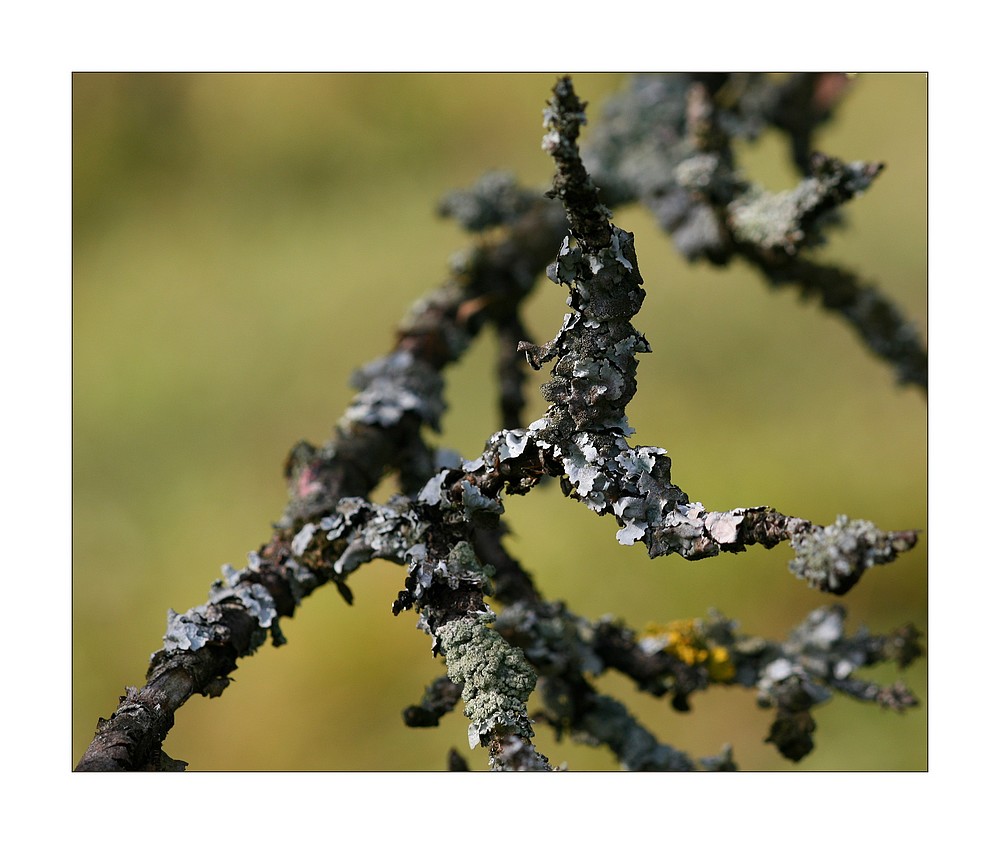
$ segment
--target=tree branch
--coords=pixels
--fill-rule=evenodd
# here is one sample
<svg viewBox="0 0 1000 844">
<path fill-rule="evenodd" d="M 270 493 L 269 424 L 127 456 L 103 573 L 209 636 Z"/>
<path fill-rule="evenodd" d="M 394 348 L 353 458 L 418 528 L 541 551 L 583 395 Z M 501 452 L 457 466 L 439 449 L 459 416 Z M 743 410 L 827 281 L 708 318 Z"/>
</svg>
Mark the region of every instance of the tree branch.
<svg viewBox="0 0 1000 844">
<path fill-rule="evenodd" d="M 638 200 L 648 207 L 685 257 L 724 265 L 737 257 L 751 264 L 771 286 L 794 286 L 848 323 L 871 352 L 894 367 L 899 381 L 927 388 L 927 351 L 915 328 L 886 294 L 839 268 L 821 266 L 805 259 L 801 252 L 821 242 L 824 229 L 837 221 L 836 208 L 867 188 L 883 164 L 846 164 L 818 153 L 811 147 L 813 132 L 846 88 L 847 81 L 838 74 L 799 74 L 786 80 L 772 74 L 730 74 L 637 76 L 631 89 L 613 100 L 589 147 L 588 166 L 611 206 Z M 806 176 L 796 189 L 773 195 L 744 179 L 735 169 L 731 143 L 734 138 L 755 138 L 768 124 L 788 134 L 796 163 Z"/>
<path fill-rule="evenodd" d="M 348 576 L 361 565 L 378 557 L 407 567 L 407 576 L 392 611 L 415 610 L 448 669 L 408 717 L 415 725 L 433 722 L 464 698 L 471 745 L 483 744 L 497 770 L 546 770 L 550 762 L 535 749 L 527 702 L 537 682 L 548 722 L 568 727 L 584 741 L 606 743 L 629 769 L 691 770 L 696 764 L 683 753 L 660 743 L 617 702 L 598 693 L 583 674 L 614 666 L 657 695 L 672 691 L 676 708 L 684 709 L 690 694 L 714 681 L 752 684 L 779 712 L 770 738 L 792 759 L 811 748 L 811 707 L 829 696 L 816 679 L 832 676 L 836 690 L 899 708 L 911 704 L 907 694 L 857 682 L 834 615 L 818 616 L 784 645 L 740 642 L 724 622 L 681 636 L 654 648 L 622 627 L 593 626 L 542 600 L 526 572 L 502 549 L 502 495 L 528 493 L 545 475 L 559 478 L 563 491 L 601 515 L 614 515 L 620 544 L 644 543 L 651 558 L 676 552 L 689 560 L 789 541 L 797 553 L 791 570 L 822 590 L 842 595 L 871 567 L 890 561 L 917 542 L 915 531 L 881 532 L 868 522 L 840 520 L 827 528 L 759 506 L 711 513 L 670 481 L 670 461 L 662 447 L 630 447 L 626 407 L 636 391 L 637 355 L 651 348 L 631 323 L 645 298 L 632 235 L 614 226 L 580 157 L 576 139 L 585 116 L 568 77 L 558 81 L 546 113 L 545 147 L 556 162 L 553 194 L 565 204 L 565 214 L 545 199 L 530 200 L 499 179 L 474 202 L 453 196 L 449 211 L 473 225 L 505 225 L 506 236 L 479 244 L 441 289 L 415 305 L 403 323 L 393 352 L 362 369 L 354 380 L 359 392 L 325 446 L 296 445 L 286 465 L 291 500 L 272 537 L 240 572 L 227 568 L 203 605 L 169 617 L 163 649 L 153 655 L 144 689 L 129 690 L 111 719 L 103 721 L 77 770 L 152 770 L 178 767 L 159 749 L 177 710 L 192 694 L 221 695 L 239 658 L 251 655 L 270 635 L 275 646 L 285 642 L 277 623 L 319 586 L 332 581 L 349 602 Z M 570 311 L 555 339 L 541 346 L 520 344 L 533 368 L 555 361 L 542 392 L 549 404 L 545 415 L 525 428 L 505 428 L 492 435 L 479 458 L 440 468 L 420 435 L 425 425 L 437 429 L 443 408 L 441 369 L 459 358 L 482 326 L 493 323 L 508 340 L 520 325 L 518 307 L 554 250 L 568 219 L 571 235 L 564 238 L 548 277 L 569 289 Z M 793 202 L 800 227 L 872 175 L 836 165 L 829 180 Z M 389 471 L 399 472 L 401 494 L 380 505 L 365 498 Z M 505 358 L 507 390 L 504 419 L 519 416 L 519 383 Z M 725 750 L 702 767 L 732 768 L 731 754 Z M 486 602 L 493 594 L 509 607 L 498 616 Z M 912 656 L 918 646 L 904 636 L 896 651 Z M 704 108 L 700 138 L 710 138 L 713 127 Z M 880 647 L 867 638 L 861 651 L 868 660 Z M 706 189 L 712 196 L 726 189 L 709 178 Z M 562 632 L 557 648 L 550 641 L 554 624 Z"/>
</svg>

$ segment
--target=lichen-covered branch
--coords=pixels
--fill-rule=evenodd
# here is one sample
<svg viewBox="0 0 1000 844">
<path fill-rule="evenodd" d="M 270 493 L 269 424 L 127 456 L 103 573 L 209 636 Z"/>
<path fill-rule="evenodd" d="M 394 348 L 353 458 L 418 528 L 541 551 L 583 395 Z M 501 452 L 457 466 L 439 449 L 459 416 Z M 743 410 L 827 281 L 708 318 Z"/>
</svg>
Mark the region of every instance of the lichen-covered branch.
<svg viewBox="0 0 1000 844">
<path fill-rule="evenodd" d="M 883 533 L 867 523 L 839 521 L 836 528 L 818 528 L 805 519 L 789 517 L 765 507 L 739 508 L 724 512 L 708 511 L 670 481 L 671 462 L 662 447 L 630 446 L 626 406 L 636 392 L 637 354 L 650 351 L 648 341 L 630 324 L 645 298 L 632 236 L 612 224 L 574 150 L 580 105 L 567 79 L 558 83 L 546 117 L 546 145 L 557 162 L 560 195 L 584 207 L 566 210 L 568 219 L 588 228 L 588 245 L 565 238 L 549 274 L 554 283 L 568 286 L 570 311 L 555 339 L 541 346 L 521 344 L 533 368 L 555 359 L 551 377 L 541 391 L 550 404 L 545 416 L 524 429 L 502 431 L 491 438 L 483 455 L 457 469 L 441 470 L 420 495 L 433 502 L 475 502 L 481 509 L 496 508 L 501 490 L 523 494 L 544 474 L 560 477 L 564 491 L 600 514 L 612 514 L 621 527 L 617 534 L 620 544 L 644 543 L 651 557 L 677 553 L 691 560 L 744 550 L 749 544 L 773 545 L 788 540 L 800 555 L 791 563 L 794 571 L 822 590 L 843 595 L 874 562 L 887 562 L 914 545 L 918 536 L 912 531 Z"/>
<path fill-rule="evenodd" d="M 331 582 L 350 603 L 350 575 L 369 560 L 387 560 L 407 570 L 392 612 L 414 611 L 446 669 L 404 717 L 409 726 L 433 726 L 463 700 L 471 747 L 485 746 L 495 770 L 551 770 L 550 761 L 535 748 L 533 723 L 544 722 L 582 742 L 606 745 L 629 770 L 733 770 L 731 750 L 698 762 L 654 737 L 620 702 L 600 693 L 590 680 L 610 668 L 626 675 L 644 692 L 670 697 L 677 711 L 688 711 L 692 695 L 714 684 L 736 683 L 758 690 L 759 702 L 777 710 L 769 738 L 787 758 L 800 759 L 812 746 L 812 708 L 836 692 L 899 710 L 916 702 L 902 686 L 882 687 L 853 676 L 856 669 L 890 659 L 904 665 L 919 653 L 916 631 L 909 627 L 888 637 L 844 636 L 842 609 L 818 610 L 782 644 L 739 634 L 725 617 L 669 623 L 638 633 L 606 618 L 593 624 L 542 598 L 528 573 L 503 547 L 503 495 L 526 495 L 545 477 L 557 478 L 565 495 L 616 521 L 621 545 L 643 542 L 651 558 L 675 554 L 690 560 L 788 542 L 795 553 L 790 570 L 819 590 L 843 595 L 872 567 L 890 562 L 917 542 L 916 531 L 881 531 L 869 522 L 841 517 L 826 527 L 758 505 L 711 512 L 673 483 L 665 448 L 631 445 L 626 408 L 636 392 L 637 355 L 651 348 L 632 323 L 645 298 L 633 236 L 612 224 L 607 204 L 641 197 L 672 221 L 684 244 L 715 260 L 750 254 L 773 268 L 811 242 L 825 214 L 866 187 L 878 169 L 813 158 L 813 172 L 789 195 L 769 196 L 742 182 L 731 167 L 728 134 L 764 115 L 787 127 L 799 152 L 824 110 L 795 123 L 786 109 L 806 89 L 802 80 L 778 92 L 751 84 L 734 108 L 721 108 L 728 82 L 667 79 L 664 90 L 683 90 L 682 102 L 651 99 L 635 121 L 638 135 L 608 135 L 598 147 L 601 179 L 592 180 L 577 145 L 585 111 L 568 78 L 558 80 L 545 115 L 544 145 L 556 165 L 551 202 L 497 173 L 445 200 L 441 209 L 472 231 L 498 229 L 457 261 L 452 278 L 409 310 L 390 353 L 359 370 L 354 382 L 358 392 L 326 445 L 297 444 L 285 465 L 290 501 L 272 536 L 239 571 L 226 567 L 204 604 L 181 614 L 170 611 L 162 649 L 153 654 L 144 688 L 129 690 L 111 719 L 104 720 L 77 770 L 157 770 L 184 767 L 161 752 L 175 712 L 192 694 L 221 695 L 236 664 L 266 642 L 285 643 L 279 626 L 314 589 Z M 432 451 L 422 433 L 438 429 L 444 409 L 443 374 L 487 324 L 503 339 L 499 363 L 502 429 L 490 436 L 481 455 L 471 460 Z M 554 339 L 539 346 L 525 340 L 519 306 L 546 265 L 550 280 L 569 289 L 569 311 Z M 541 392 L 549 404 L 544 416 L 522 428 L 524 373 L 517 362 L 514 340 L 532 368 L 554 364 Z M 368 499 L 374 487 L 390 472 L 398 476 L 398 493 L 381 505 Z M 651 190 L 645 178 L 658 167 L 663 178 Z M 691 232 L 716 232 L 715 242 L 690 238 Z M 636 108 L 627 97 L 618 108 Z"/>
<path fill-rule="evenodd" d="M 267 627 L 236 595 L 223 599 L 217 594 L 205 605 L 171 618 L 163 649 L 152 657 L 145 687 L 131 691 L 109 719 L 101 719 L 96 737 L 77 765 L 77 770 L 152 770 L 161 765 L 160 745 L 173 723 L 173 714 L 192 694 L 219 695 L 240 658 L 251 655 L 282 617 L 291 616 L 302 599 L 331 580 L 349 603 L 352 597 L 343 571 L 323 562 L 312 568 L 299 563 L 291 542 L 303 526 L 335 514 L 341 500 L 367 496 L 387 473 L 399 471 L 402 490 L 419 489 L 436 465 L 420 434 L 425 425 L 435 429 L 444 409 L 440 369 L 457 360 L 482 328 L 491 322 L 508 326 L 557 246 L 566 218 L 557 203 L 537 196 L 504 231 L 504 236 L 480 242 L 460 257 L 450 278 L 440 288 L 415 304 L 402 322 L 394 351 L 360 371 L 355 382 L 360 392 L 337 425 L 331 440 L 319 447 L 301 441 L 291 451 L 284 470 L 289 484 L 289 502 L 272 538 L 250 557 L 250 564 L 234 576 L 249 590 L 255 583 L 270 595 L 270 604 L 258 592 L 256 599 L 266 606 Z M 175 627 L 201 630 L 192 638 L 173 638 Z M 279 632 L 272 641 L 283 642 Z"/>
<path fill-rule="evenodd" d="M 794 286 L 846 321 L 871 351 L 895 368 L 899 382 L 927 387 L 927 351 L 916 330 L 884 292 L 839 268 L 822 266 L 804 258 L 803 251 L 822 242 L 824 228 L 837 220 L 836 208 L 865 190 L 882 168 L 882 163 L 844 163 L 816 152 L 811 146 L 814 128 L 824 120 L 849 83 L 841 74 L 797 74 L 790 76 L 759 74 L 677 74 L 636 76 L 631 89 L 612 101 L 591 142 L 586 161 L 610 206 L 638 200 L 647 206 L 688 260 L 706 259 L 720 266 L 737 257 L 753 265 L 772 286 Z M 768 125 L 787 133 L 795 161 L 806 178 L 794 189 L 772 194 L 744 179 L 736 168 L 731 142 L 734 138 L 754 138 Z"/>
</svg>

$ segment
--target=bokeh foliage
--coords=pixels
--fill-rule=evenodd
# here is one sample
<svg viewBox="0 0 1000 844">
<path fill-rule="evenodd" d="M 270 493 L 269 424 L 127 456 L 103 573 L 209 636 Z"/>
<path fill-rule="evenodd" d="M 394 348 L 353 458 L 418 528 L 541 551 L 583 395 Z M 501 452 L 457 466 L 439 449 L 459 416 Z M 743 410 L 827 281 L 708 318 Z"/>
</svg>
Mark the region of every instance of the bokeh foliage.
<svg viewBox="0 0 1000 844">
<path fill-rule="evenodd" d="M 349 372 L 387 350 L 407 304 L 443 280 L 449 256 L 467 241 L 454 225 L 434 216 L 437 199 L 493 168 L 511 169 L 523 183 L 544 186 L 551 164 L 540 148 L 541 114 L 554 74 L 76 74 L 73 93 L 74 239 L 73 763 L 89 742 L 97 716 L 110 714 L 125 684 L 141 684 L 149 654 L 160 645 L 167 611 L 202 603 L 223 562 L 241 566 L 284 508 L 281 462 L 296 439 L 322 441 L 350 399 Z M 922 394 L 895 386 L 890 369 L 867 354 L 845 326 L 789 292 L 773 294 L 750 269 L 687 266 L 641 208 L 618 211 L 615 223 L 633 231 L 648 298 L 636 322 L 654 349 L 640 360 L 639 393 L 628 409 L 637 442 L 669 449 L 675 482 L 713 510 L 762 504 L 824 524 L 843 511 L 888 529 L 927 528 L 927 411 Z M 236 682 L 219 700 L 194 699 L 182 708 L 164 749 L 197 769 L 441 769 L 449 745 L 466 752 L 466 724 L 457 712 L 435 730 L 407 730 L 399 714 L 441 670 L 412 614 L 390 615 L 403 570 L 378 561 L 353 576 L 354 607 L 324 589 L 282 626 L 290 645 L 264 648 L 234 674 Z M 690 563 L 617 546 L 614 524 L 567 500 L 551 485 L 507 502 L 512 550 L 534 574 L 543 594 L 593 618 L 610 612 L 636 627 L 721 609 L 750 632 L 780 638 L 812 608 L 829 600 L 787 574 L 787 547 Z M 859 271 L 894 297 L 927 336 L 927 78 L 913 73 L 859 76 L 837 116 L 818 135 L 817 148 L 843 159 L 885 160 L 888 168 L 868 194 L 846 207 L 846 224 L 815 257 Z M 695 756 L 713 754 L 729 740 L 743 769 L 923 769 L 926 765 L 926 707 L 899 716 L 843 699 L 817 709 L 817 750 L 796 766 L 762 743 L 770 719 L 744 690 L 710 690 L 684 716 L 607 676 L 597 684 L 621 697 L 660 738 Z M 909 621 L 927 630 L 926 543 L 872 575 L 846 598 L 849 630 L 863 623 L 879 633 Z M 449 375 L 450 410 L 440 442 L 473 457 L 499 423 L 492 390 L 493 338 L 487 335 Z M 749 175 L 773 190 L 790 186 L 796 177 L 777 138 L 739 148 Z M 553 337 L 564 312 L 563 294 L 543 281 L 526 316 L 536 342 Z M 575 769 L 615 767 L 611 753 L 557 743 L 540 727 L 538 749 Z M 602 100 L 624 82 L 621 76 L 581 74 L 574 79 L 596 122 Z M 926 702 L 926 663 L 920 662 L 903 677 Z M 528 417 L 540 416 L 544 404 L 533 394 Z"/>
</svg>

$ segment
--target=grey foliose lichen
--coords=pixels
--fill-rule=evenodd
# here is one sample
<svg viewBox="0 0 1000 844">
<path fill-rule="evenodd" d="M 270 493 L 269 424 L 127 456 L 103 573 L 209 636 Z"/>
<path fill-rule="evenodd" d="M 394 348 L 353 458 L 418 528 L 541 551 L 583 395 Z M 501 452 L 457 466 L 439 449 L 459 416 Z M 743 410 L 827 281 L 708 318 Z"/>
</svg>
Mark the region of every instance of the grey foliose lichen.
<svg viewBox="0 0 1000 844">
<path fill-rule="evenodd" d="M 543 346 L 521 344 L 531 366 L 536 369 L 549 360 L 558 357 L 551 379 L 541 388 L 543 395 L 552 405 L 547 416 L 562 431 L 628 427 L 623 409 L 635 394 L 636 354 L 651 350 L 645 338 L 634 329 L 629 321 L 640 309 L 644 296 L 631 234 L 612 226 L 610 245 L 593 253 L 585 253 L 565 238 L 550 276 L 553 280 L 570 287 L 569 304 L 575 311 L 567 316 L 556 338 Z"/>
<path fill-rule="evenodd" d="M 630 545 L 637 541 L 653 542 L 656 527 L 661 525 L 666 517 L 687 503 L 687 496 L 677 487 L 670 483 L 670 461 L 664 449 L 653 447 L 630 447 L 624 437 L 618 434 L 596 434 L 584 432 L 555 447 L 555 453 L 563 459 L 567 479 L 574 494 L 598 513 L 613 512 L 622 527 L 616 536 L 621 544 Z"/>
<path fill-rule="evenodd" d="M 706 257 L 717 262 L 725 262 L 728 239 L 712 208 L 697 196 L 707 185 L 701 185 L 693 192 L 683 181 L 688 159 L 699 158 L 701 163 L 693 166 L 718 166 L 718 156 L 701 156 L 691 139 L 687 124 L 687 99 L 692 80 L 687 74 L 633 76 L 631 88 L 610 101 L 603 120 L 594 130 L 584 158 L 604 197 L 613 205 L 637 199 L 647 206 L 662 227 L 671 234 L 675 246 L 688 261 Z"/>
<path fill-rule="evenodd" d="M 452 518 L 460 516 L 467 523 L 485 527 L 494 527 L 505 510 L 500 499 L 486 496 L 477 485 L 466 478 L 460 480 L 460 500 L 453 500 L 449 495 L 454 480 L 461 477 L 462 471 L 475 472 L 485 467 L 486 464 L 482 457 L 464 463 L 461 470 L 443 469 L 428 480 L 419 492 L 417 498 L 418 503 L 432 507 Z M 505 432 L 496 433 L 487 445 L 487 453 L 497 445 L 497 441 Z"/>
<path fill-rule="evenodd" d="M 609 204 L 616 205 L 636 199 L 662 198 L 673 194 L 682 198 L 684 192 L 677 192 L 674 177 L 674 166 L 692 151 L 685 138 L 686 93 L 691 80 L 685 74 L 637 75 L 631 78 L 629 88 L 609 100 L 599 121 L 591 131 L 583 161 Z"/>
<path fill-rule="evenodd" d="M 246 613 L 257 621 L 257 629 L 251 638 L 251 650 L 255 649 L 266 640 L 266 634 L 270 630 L 274 635 L 276 645 L 284 642 L 277 624 L 278 614 L 273 597 L 263 585 L 252 580 L 254 558 L 253 554 L 250 567 L 239 571 L 228 565 L 222 566 L 223 578 L 216 581 L 211 585 L 208 604 L 192 608 L 182 614 L 169 609 L 166 631 L 163 638 L 165 651 L 185 650 L 195 651 L 209 644 L 225 644 L 229 639 L 229 633 L 223 617 L 222 604 L 235 601 L 241 604 Z"/>
<path fill-rule="evenodd" d="M 442 377 L 432 366 L 415 358 L 409 351 L 400 350 L 377 360 L 355 372 L 351 383 L 359 392 L 344 415 L 344 421 L 387 427 L 397 424 L 406 412 L 414 413 L 434 430 L 439 430 L 440 419 L 445 409 Z"/>
<path fill-rule="evenodd" d="M 521 345 L 534 368 L 553 358 L 558 358 L 549 381 L 541 389 L 550 404 L 543 423 L 532 425 L 526 434 L 541 449 L 552 448 L 552 454 L 562 462 L 569 491 L 598 513 L 613 512 L 622 528 L 618 533 L 619 543 L 630 544 L 643 540 L 651 556 L 677 552 L 691 559 L 717 554 L 722 546 L 737 541 L 741 513 L 719 514 L 709 527 L 706 513 L 700 504 L 690 505 L 685 493 L 669 481 L 670 460 L 662 448 L 629 446 L 625 437 L 633 433 L 624 411 L 636 391 L 637 354 L 650 351 L 647 341 L 629 322 L 639 310 L 644 296 L 635 256 L 632 235 L 611 225 L 610 246 L 587 253 L 565 239 L 549 277 L 570 287 L 569 305 L 573 308 L 556 337 L 544 346 Z"/>
<path fill-rule="evenodd" d="M 466 230 L 476 232 L 512 222 L 528 210 L 539 199 L 539 194 L 520 188 L 512 174 L 505 172 L 490 172 L 483 175 L 471 189 L 450 192 L 439 204 L 439 214 L 456 219 Z"/>
<path fill-rule="evenodd" d="M 256 619 L 261 628 L 268 628 L 277 617 L 277 611 L 272 596 L 262 584 L 255 582 L 245 582 L 243 573 L 226 564 L 223 568 L 224 580 L 214 582 L 210 592 L 210 601 L 215 604 L 231 598 L 239 599 L 250 615 Z"/>
<path fill-rule="evenodd" d="M 448 676 L 454 683 L 463 685 L 463 698 L 466 702 L 465 715 L 471 722 L 469 730 L 470 748 L 487 742 L 495 735 L 514 733 L 528 739 L 534 734 L 527 716 L 526 703 L 536 683 L 536 675 L 520 650 L 512 646 L 487 624 L 491 617 L 483 616 L 475 619 L 463 618 L 447 622 L 437 628 L 437 643 L 446 661 Z"/>
<path fill-rule="evenodd" d="M 916 540 L 914 532 L 887 533 L 879 530 L 872 522 L 864 520 L 850 520 L 844 515 L 839 515 L 833 524 L 825 527 L 814 526 L 791 536 L 791 543 L 797 555 L 788 566 L 794 574 L 820 590 L 837 594 L 846 594 L 870 567 L 891 562 L 899 553 L 913 546 Z"/>
<path fill-rule="evenodd" d="M 478 487 L 467 480 L 462 480 L 462 502 L 468 521 L 473 524 L 494 526 L 504 510 L 503 505 L 499 500 L 485 496 Z"/>
<path fill-rule="evenodd" d="M 570 670 L 597 675 L 603 672 L 605 666 L 593 648 L 593 627 L 585 620 L 570 613 L 562 603 L 541 603 L 531 606 L 518 603 L 505 608 L 498 617 L 494 626 L 508 641 L 518 642 L 531 665 L 543 676 L 560 675 Z"/>
<path fill-rule="evenodd" d="M 872 660 L 867 644 L 870 638 L 863 632 L 853 639 L 845 636 L 845 622 L 846 611 L 842 606 L 833 605 L 813 610 L 803 623 L 793 630 L 783 648 L 784 655 L 795 658 L 797 664 L 814 676 L 838 681 L 845 680 L 857 669 L 869 664 Z"/>
<path fill-rule="evenodd" d="M 382 559 L 401 564 L 419 535 L 420 523 L 408 500 L 402 496 L 394 496 L 384 505 L 377 505 L 360 498 L 344 498 L 337 503 L 334 513 L 317 521 L 304 524 L 290 542 L 294 559 L 301 560 L 306 554 L 316 551 L 331 564 L 330 571 L 337 577 L 346 576 L 363 564 L 375 559 Z M 331 552 L 334 548 L 337 552 L 335 556 Z"/>
<path fill-rule="evenodd" d="M 735 239 L 767 251 L 779 251 L 793 256 L 804 246 L 820 242 L 820 233 L 816 224 L 822 215 L 866 190 L 881 170 L 883 165 L 863 162 L 844 163 L 817 153 L 813 157 L 813 173 L 791 190 L 773 194 L 751 186 L 745 186 L 743 195 L 728 205 L 729 228 Z"/>
<path fill-rule="evenodd" d="M 805 709 L 829 700 L 833 694 L 824 686 L 815 680 L 802 664 L 792 658 L 781 656 L 766 664 L 761 671 L 757 684 L 758 696 L 758 705 L 766 707 L 784 703 L 794 698 L 799 701 L 798 707 Z"/>
<path fill-rule="evenodd" d="M 222 619 L 221 613 L 217 608 L 210 605 L 204 605 L 190 609 L 181 615 L 172 609 L 167 610 L 167 627 L 163 638 L 165 651 L 186 650 L 195 651 L 214 641 L 222 641 L 225 632 L 221 625 L 216 626 Z"/>
</svg>

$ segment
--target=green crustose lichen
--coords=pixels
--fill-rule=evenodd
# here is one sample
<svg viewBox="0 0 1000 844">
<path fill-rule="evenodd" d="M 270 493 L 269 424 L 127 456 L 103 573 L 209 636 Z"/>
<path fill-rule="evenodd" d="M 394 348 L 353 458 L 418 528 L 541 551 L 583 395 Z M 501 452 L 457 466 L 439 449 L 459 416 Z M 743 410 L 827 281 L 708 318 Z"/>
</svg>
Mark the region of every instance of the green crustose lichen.
<svg viewBox="0 0 1000 844">
<path fill-rule="evenodd" d="M 463 685 L 463 698 L 466 703 L 465 714 L 470 720 L 470 746 L 475 747 L 485 735 L 500 727 L 525 737 L 533 735 L 527 716 L 526 702 L 535 685 L 536 675 L 519 649 L 509 644 L 494 630 L 486 625 L 489 615 L 479 619 L 460 619 L 446 623 L 437 629 L 437 640 L 446 661 L 448 676 L 454 682 Z"/>
</svg>

